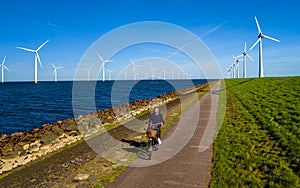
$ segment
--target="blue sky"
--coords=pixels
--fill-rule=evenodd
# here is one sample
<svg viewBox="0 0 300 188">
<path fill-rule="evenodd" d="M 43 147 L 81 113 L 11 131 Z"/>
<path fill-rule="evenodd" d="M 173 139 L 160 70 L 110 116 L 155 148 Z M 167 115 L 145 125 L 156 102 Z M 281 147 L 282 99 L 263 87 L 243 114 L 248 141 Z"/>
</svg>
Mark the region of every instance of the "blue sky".
<svg viewBox="0 0 300 188">
<path fill-rule="evenodd" d="M 297 53 L 300 51 L 300 26 L 299 22 L 300 14 L 298 9 L 300 2 L 296 1 L 229 1 L 171 0 L 154 0 L 148 1 L 128 0 L 120 1 L 116 0 L 104 1 L 100 0 L 96 1 L 60 1 L 56 0 L 34 1 L 11 0 L 1 2 L 0 9 L 0 58 L 7 56 L 6 65 L 12 72 L 5 72 L 6 81 L 24 81 L 33 80 L 33 67 L 34 56 L 28 52 L 16 49 L 17 46 L 36 48 L 49 38 L 49 42 L 40 52 L 43 68 L 39 68 L 39 80 L 53 80 L 52 64 L 66 67 L 59 71 L 59 80 L 72 80 L 80 59 L 91 45 L 104 34 L 120 26 L 140 21 L 160 21 L 167 22 L 181 26 L 191 31 L 201 38 L 212 51 L 223 70 L 233 62 L 231 55 L 238 55 L 242 53 L 244 42 L 248 42 L 248 48 L 257 40 L 257 28 L 253 17 L 257 16 L 264 34 L 280 39 L 282 43 L 264 40 L 264 64 L 266 76 L 287 76 L 300 75 L 299 63 L 300 59 Z M 248 53 L 255 59 L 256 63 L 248 62 L 248 76 L 253 77 L 258 76 L 258 47 Z M 119 66 L 117 60 L 107 67 L 114 70 Z M 117 71 L 114 71 L 113 77 L 117 76 Z M 153 56 L 161 56 L 153 52 Z"/>
</svg>

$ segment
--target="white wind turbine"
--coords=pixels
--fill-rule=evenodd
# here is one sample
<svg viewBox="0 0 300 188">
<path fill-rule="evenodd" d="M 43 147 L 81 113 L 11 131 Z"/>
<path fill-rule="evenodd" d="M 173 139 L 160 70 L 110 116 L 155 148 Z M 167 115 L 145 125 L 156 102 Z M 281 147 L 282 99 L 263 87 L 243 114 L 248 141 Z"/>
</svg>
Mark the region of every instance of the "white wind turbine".
<svg viewBox="0 0 300 188">
<path fill-rule="evenodd" d="M 99 57 L 102 62 L 101 66 L 102 70 L 102 80 L 104 83 L 105 79 L 105 64 L 111 62 L 113 62 L 113 60 L 108 60 L 110 59 L 106 60 L 97 52 L 98 57 Z"/>
<path fill-rule="evenodd" d="M 232 75 L 232 78 L 235 78 L 235 67 L 233 63 L 230 67 L 232 73 L 231 77 Z"/>
<path fill-rule="evenodd" d="M 113 71 L 114 70 L 111 70 L 107 69 L 107 71 L 109 74 L 109 81 L 111 81 L 111 75 Z"/>
<path fill-rule="evenodd" d="M 162 72 L 163 72 L 163 79 L 166 80 L 166 76 L 167 70 L 166 72 L 166 68 L 165 66 Z"/>
<path fill-rule="evenodd" d="M 5 65 L 6 55 L 3 60 L 1 65 L 0 65 L 2 69 L 2 83 L 4 83 L 4 70 L 10 71 Z"/>
<path fill-rule="evenodd" d="M 93 67 L 89 66 L 89 68 L 85 70 L 87 73 L 87 81 L 90 81 L 90 76 L 91 68 Z"/>
<path fill-rule="evenodd" d="M 61 66 L 57 67 L 53 64 L 51 63 L 52 66 L 54 70 L 53 72 L 54 76 L 54 81 L 57 82 L 57 70 L 64 68 Z"/>
<path fill-rule="evenodd" d="M 127 80 L 128 72 L 126 70 L 124 73 L 124 80 Z"/>
<path fill-rule="evenodd" d="M 227 69 L 226 67 L 226 72 L 228 80 L 230 78 L 231 68 L 232 67 L 228 67 Z"/>
<path fill-rule="evenodd" d="M 246 41 L 244 45 L 244 50 L 242 54 L 238 56 L 237 57 L 237 58 L 242 57 L 243 57 L 243 77 L 246 78 L 247 77 L 246 72 L 246 57 L 247 57 L 252 61 L 254 62 L 253 58 L 247 54 L 246 43 Z"/>
<path fill-rule="evenodd" d="M 38 61 L 40 65 L 42 68 L 42 65 L 38 52 L 49 40 L 48 40 L 41 45 L 35 50 L 21 47 L 16 47 L 16 48 L 31 52 L 35 53 L 35 69 L 34 82 L 36 83 L 38 82 L 37 69 L 37 63 Z"/>
<path fill-rule="evenodd" d="M 239 78 L 239 73 L 240 75 L 239 70 L 239 65 L 240 59 L 239 61 L 238 57 L 236 57 L 232 55 L 232 56 L 234 60 L 234 64 L 233 64 L 236 71 L 235 73 L 236 75 L 235 74 L 236 78 Z"/>
<path fill-rule="evenodd" d="M 258 30 L 259 36 L 258 34 L 258 39 L 253 45 L 250 49 L 250 52 L 259 42 L 259 77 L 264 77 L 263 62 L 263 54 L 262 43 L 262 39 L 265 38 L 278 42 L 280 42 L 279 40 L 263 34 L 259 25 L 258 21 L 256 17 L 254 17 L 255 19 Z"/>
<path fill-rule="evenodd" d="M 133 72 L 134 80 L 138 80 L 137 79 L 136 67 L 140 66 L 138 64 L 137 66 L 133 60 L 130 60 L 133 67 Z"/>
<path fill-rule="evenodd" d="M 235 78 L 235 74 L 236 70 L 235 71 L 236 67 L 235 69 L 235 64 L 234 62 L 231 66 L 232 76 L 232 78 Z"/>
<path fill-rule="evenodd" d="M 152 80 L 154 80 L 155 76 L 155 70 L 157 69 L 152 66 L 154 65 L 151 65 L 151 72 Z"/>
</svg>

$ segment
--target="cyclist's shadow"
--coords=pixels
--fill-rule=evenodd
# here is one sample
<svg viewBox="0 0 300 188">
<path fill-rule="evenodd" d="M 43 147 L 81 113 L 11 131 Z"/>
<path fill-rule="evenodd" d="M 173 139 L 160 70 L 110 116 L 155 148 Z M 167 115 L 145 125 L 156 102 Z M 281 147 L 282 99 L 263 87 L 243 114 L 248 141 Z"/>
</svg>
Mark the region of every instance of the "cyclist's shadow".
<svg viewBox="0 0 300 188">
<path fill-rule="evenodd" d="M 144 147 L 146 148 L 137 148 L 138 152 L 137 150 L 137 156 L 142 159 L 147 160 L 151 160 L 151 155 L 148 151 L 148 148 Z"/>
<path fill-rule="evenodd" d="M 123 148 L 125 151 L 137 154 L 138 157 L 144 160 L 149 160 L 151 159 L 151 155 L 148 151 L 148 147 L 146 147 L 146 144 L 148 143 L 142 142 L 138 142 L 131 140 L 122 139 L 122 143 L 123 142 L 130 144 L 132 146 L 134 146 L 134 148 Z"/>
</svg>

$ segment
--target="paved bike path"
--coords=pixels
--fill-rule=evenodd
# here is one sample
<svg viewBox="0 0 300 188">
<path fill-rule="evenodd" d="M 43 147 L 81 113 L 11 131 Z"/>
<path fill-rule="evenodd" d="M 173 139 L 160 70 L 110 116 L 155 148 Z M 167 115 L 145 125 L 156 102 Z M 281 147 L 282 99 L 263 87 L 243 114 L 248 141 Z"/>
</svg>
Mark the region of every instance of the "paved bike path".
<svg viewBox="0 0 300 188">
<path fill-rule="evenodd" d="M 212 144 L 216 128 L 216 115 L 218 107 L 219 96 L 218 92 L 220 88 L 220 81 L 218 81 L 211 90 L 202 97 L 200 101 L 194 104 L 180 119 L 185 119 L 187 124 L 194 117 L 198 115 L 199 119 L 194 133 L 185 147 L 179 152 L 167 161 L 154 165 L 146 167 L 128 167 L 120 173 L 118 177 L 106 187 L 138 188 L 143 187 L 153 187 L 157 188 L 162 187 L 208 187 L 210 179 L 210 175 L 212 168 L 212 160 L 213 148 Z M 166 133 L 162 139 L 171 135 L 178 124 L 173 125 Z M 199 106 L 200 104 L 200 113 L 198 113 Z"/>
</svg>

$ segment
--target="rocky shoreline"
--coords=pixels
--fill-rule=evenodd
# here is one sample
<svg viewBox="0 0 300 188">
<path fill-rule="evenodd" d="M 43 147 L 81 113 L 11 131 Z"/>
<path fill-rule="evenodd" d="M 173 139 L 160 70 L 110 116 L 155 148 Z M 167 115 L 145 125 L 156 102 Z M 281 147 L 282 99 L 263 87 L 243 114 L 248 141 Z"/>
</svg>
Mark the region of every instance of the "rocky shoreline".
<svg viewBox="0 0 300 188">
<path fill-rule="evenodd" d="M 111 109 L 103 110 L 99 110 L 93 113 L 79 116 L 74 119 L 67 119 L 62 121 L 58 121 L 52 124 L 44 124 L 41 128 L 37 128 L 27 131 L 14 133 L 10 135 L 6 135 L 4 134 L 0 135 L 0 174 L 10 171 L 15 168 L 26 164 L 50 153 L 63 148 L 68 145 L 73 144 L 81 140 L 92 136 L 95 134 L 105 130 L 107 126 L 118 126 L 123 122 L 129 120 L 133 117 L 147 111 L 154 106 L 165 104 L 175 100 L 179 99 L 180 95 L 184 95 L 193 92 L 198 92 L 204 85 L 208 85 L 208 83 L 204 84 L 201 84 L 194 87 L 190 87 L 174 91 L 152 98 L 142 100 L 138 100 Z"/>
</svg>

